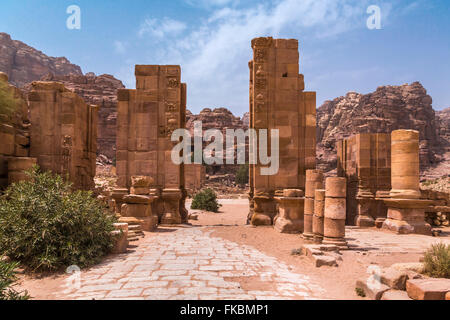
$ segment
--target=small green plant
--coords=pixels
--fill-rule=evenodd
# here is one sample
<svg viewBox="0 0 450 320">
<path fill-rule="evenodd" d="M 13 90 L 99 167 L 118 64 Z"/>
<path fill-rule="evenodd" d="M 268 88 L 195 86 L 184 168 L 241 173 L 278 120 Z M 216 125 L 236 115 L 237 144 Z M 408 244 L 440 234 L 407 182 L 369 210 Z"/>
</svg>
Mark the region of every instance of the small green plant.
<svg viewBox="0 0 450 320">
<path fill-rule="evenodd" d="M 14 270 L 18 267 L 18 263 L 13 263 L 5 261 L 2 256 L 0 258 L 0 300 L 27 300 L 30 298 L 27 292 L 19 292 L 15 290 L 12 286 L 16 282 L 17 278 Z"/>
<path fill-rule="evenodd" d="M 236 184 L 241 185 L 239 186 L 244 186 L 248 183 L 249 179 L 249 165 L 247 164 L 240 166 L 236 173 Z"/>
<path fill-rule="evenodd" d="M 292 249 L 291 251 L 291 255 L 298 255 L 298 256 L 302 255 L 302 249 L 298 248 L 300 249 Z"/>
<path fill-rule="evenodd" d="M 191 205 L 191 209 L 195 209 L 204 210 L 212 212 L 218 212 L 218 210 L 221 205 L 218 203 L 216 194 L 215 193 L 212 189 L 208 188 L 203 190 L 195 195 Z"/>
<path fill-rule="evenodd" d="M 363 289 L 358 287 L 356 287 L 355 290 L 356 294 L 361 297 L 366 297 L 366 295 Z"/>
<path fill-rule="evenodd" d="M 24 266 L 38 271 L 55 270 L 72 265 L 76 265 L 82 268 L 95 264 L 112 248 L 114 239 L 111 233 L 114 229 L 115 217 L 107 213 L 101 202 L 93 197 L 91 192 L 81 191 L 73 191 L 70 184 L 60 176 L 47 172 L 41 173 L 36 166 L 27 173 L 30 181 L 24 181 L 11 185 L 0 198 L 0 253 L 8 256 L 14 261 L 18 261 Z"/>
<path fill-rule="evenodd" d="M 437 278 L 450 278 L 450 246 L 443 243 L 438 243 L 431 246 L 426 252 L 424 256 L 424 273 L 432 277 Z"/>
<path fill-rule="evenodd" d="M 16 108 L 18 101 L 14 96 L 14 93 L 9 86 L 8 83 L 0 80 L 0 114 L 11 114 Z"/>
</svg>

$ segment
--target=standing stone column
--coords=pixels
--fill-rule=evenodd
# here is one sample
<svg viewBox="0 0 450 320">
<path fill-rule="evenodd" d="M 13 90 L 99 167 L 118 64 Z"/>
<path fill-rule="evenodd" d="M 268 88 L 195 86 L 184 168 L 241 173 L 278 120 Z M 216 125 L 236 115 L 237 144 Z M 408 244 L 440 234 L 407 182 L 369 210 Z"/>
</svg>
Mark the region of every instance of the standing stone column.
<svg viewBox="0 0 450 320">
<path fill-rule="evenodd" d="M 397 130 L 392 132 L 391 137 L 391 178 L 392 188 L 389 199 L 382 199 L 388 208 L 387 220 L 383 223 L 383 228 L 394 231 L 400 234 L 415 233 L 431 235 L 431 226 L 425 222 L 425 208 L 433 202 L 420 199 L 421 195 L 419 184 L 420 180 L 419 173 L 419 132 L 414 130 Z"/>
<path fill-rule="evenodd" d="M 332 244 L 344 249 L 348 248 L 345 238 L 346 203 L 346 178 L 338 177 L 330 177 L 326 179 L 325 194 L 324 233 L 323 244 Z"/>
<path fill-rule="evenodd" d="M 323 173 L 319 170 L 307 170 L 306 173 L 305 196 L 304 219 L 304 223 L 303 238 L 309 241 L 313 240 L 314 236 L 313 231 L 313 225 L 314 205 L 315 189 L 323 189 Z"/>
<path fill-rule="evenodd" d="M 414 199 L 419 199 L 421 196 L 419 182 L 420 184 L 419 153 L 419 132 L 414 130 L 397 130 L 392 132 L 391 137 L 391 179 L 392 189 L 389 195 L 393 198 Z"/>
<path fill-rule="evenodd" d="M 315 191 L 314 206 L 313 225 L 314 243 L 322 243 L 323 239 L 324 231 L 324 221 L 325 199 L 325 189 L 316 189 Z"/>
</svg>

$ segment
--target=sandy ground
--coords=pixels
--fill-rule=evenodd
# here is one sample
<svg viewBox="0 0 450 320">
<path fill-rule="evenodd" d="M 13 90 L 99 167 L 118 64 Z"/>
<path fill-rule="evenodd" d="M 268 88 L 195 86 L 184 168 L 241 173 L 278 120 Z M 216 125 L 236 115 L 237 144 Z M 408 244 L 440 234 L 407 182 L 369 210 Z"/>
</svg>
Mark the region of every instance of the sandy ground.
<svg viewBox="0 0 450 320">
<path fill-rule="evenodd" d="M 386 251 L 381 253 L 377 250 L 370 250 L 367 245 L 355 244 L 358 248 L 342 252 L 342 260 L 337 268 L 324 266 L 319 268 L 314 267 L 309 258 L 291 254 L 292 250 L 300 248 L 304 242 L 299 234 L 281 234 L 271 227 L 255 227 L 246 225 L 246 219 L 248 212 L 248 201 L 243 199 L 238 200 L 219 200 L 222 205 L 219 213 L 204 212 L 191 210 L 199 215 L 199 220 L 191 222 L 195 225 L 209 226 L 213 231 L 212 235 L 238 243 L 252 246 L 269 255 L 277 258 L 285 262 L 295 271 L 305 273 L 326 289 L 331 299 L 363 299 L 355 294 L 355 283 L 358 278 L 368 278 L 367 270 L 370 265 L 377 265 L 381 267 L 387 267 L 395 263 L 406 262 L 419 262 L 423 255 L 424 248 L 428 243 L 439 242 L 442 238 L 437 238 L 413 235 L 403 236 L 375 229 L 367 229 L 362 234 L 358 236 L 370 243 L 375 234 L 384 240 Z M 450 229 L 446 228 L 443 233 L 447 242 L 450 238 L 449 233 Z M 353 228 L 347 228 L 347 234 L 352 235 Z M 422 248 L 418 248 L 421 241 L 425 244 Z M 354 238 L 349 238 L 349 244 L 353 243 Z"/>
<path fill-rule="evenodd" d="M 230 241 L 242 245 L 250 246 L 269 256 L 273 257 L 286 264 L 290 271 L 308 275 L 312 280 L 326 290 L 326 299 L 362 299 L 355 294 L 355 283 L 357 279 L 368 277 L 367 270 L 370 265 L 377 265 L 381 267 L 386 267 L 398 262 L 419 262 L 424 251 L 431 243 L 443 241 L 450 243 L 450 229 L 444 230 L 444 237 L 437 238 L 415 235 L 402 236 L 374 229 L 361 229 L 349 227 L 347 233 L 348 240 L 353 249 L 342 252 L 342 259 L 337 267 L 314 267 L 309 258 L 291 254 L 292 250 L 300 248 L 304 241 L 299 234 L 280 234 L 271 227 L 253 227 L 245 224 L 248 211 L 248 199 L 219 199 L 222 206 L 219 213 L 204 212 L 196 210 L 188 210 L 193 214 L 198 215 L 198 220 L 190 220 L 191 226 L 206 228 L 207 231 L 211 231 L 211 236 Z M 53 299 L 52 294 L 61 289 L 61 284 L 68 276 L 63 273 L 47 276 L 20 275 L 20 288 L 28 290 L 32 297 L 36 297 L 40 299 Z M 269 289 L 272 284 L 259 281 L 251 278 L 242 279 L 241 285 L 248 290 Z M 159 233 L 167 230 L 163 228 L 157 233 L 146 233 L 146 238 L 157 237 Z M 139 247 L 139 242 L 134 242 L 133 246 Z M 189 200 L 185 207 L 190 208 Z"/>
</svg>

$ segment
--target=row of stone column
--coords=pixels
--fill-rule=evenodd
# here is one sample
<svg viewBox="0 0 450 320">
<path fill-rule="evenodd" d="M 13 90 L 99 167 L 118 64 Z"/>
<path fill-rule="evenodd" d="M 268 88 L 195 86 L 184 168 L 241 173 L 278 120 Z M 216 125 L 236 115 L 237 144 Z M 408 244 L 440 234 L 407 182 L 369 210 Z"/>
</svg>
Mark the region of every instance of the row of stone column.
<svg viewBox="0 0 450 320">
<path fill-rule="evenodd" d="M 307 241 L 318 243 L 337 245 L 341 248 L 347 248 L 345 237 L 346 205 L 346 178 L 336 177 L 330 177 L 326 179 L 324 190 L 324 180 L 323 173 L 319 170 L 306 170 L 305 198 L 304 215 L 304 223 L 303 238 Z"/>
</svg>

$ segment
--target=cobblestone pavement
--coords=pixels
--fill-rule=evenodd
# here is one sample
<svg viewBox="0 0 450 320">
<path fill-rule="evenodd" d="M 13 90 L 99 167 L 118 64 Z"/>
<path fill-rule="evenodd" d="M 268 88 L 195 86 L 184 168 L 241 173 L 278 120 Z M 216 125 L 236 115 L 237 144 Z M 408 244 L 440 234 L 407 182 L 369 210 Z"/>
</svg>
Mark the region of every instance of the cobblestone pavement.
<svg viewBox="0 0 450 320">
<path fill-rule="evenodd" d="M 59 299 L 148 299 L 152 300 L 167 299 L 183 300 L 212 299 L 228 300 L 305 299 L 320 299 L 326 293 L 323 289 L 311 282 L 308 276 L 291 272 L 288 266 L 274 258 L 264 254 L 254 248 L 219 238 L 211 237 L 210 232 L 200 228 L 181 228 L 177 229 L 162 229 L 159 233 L 148 235 L 132 252 L 109 258 L 101 264 L 88 270 L 81 272 L 81 281 L 77 283 L 76 273 L 66 279 L 64 288 L 54 294 Z"/>
<path fill-rule="evenodd" d="M 402 235 L 397 234 L 380 230 L 358 228 L 356 227 L 346 227 L 346 236 L 349 246 L 359 250 L 376 252 L 383 255 L 388 255 L 392 253 L 403 253 L 407 254 L 412 253 L 424 253 L 432 244 L 441 243 L 450 244 L 450 240 L 448 238 L 434 237 L 414 234 Z"/>
</svg>

